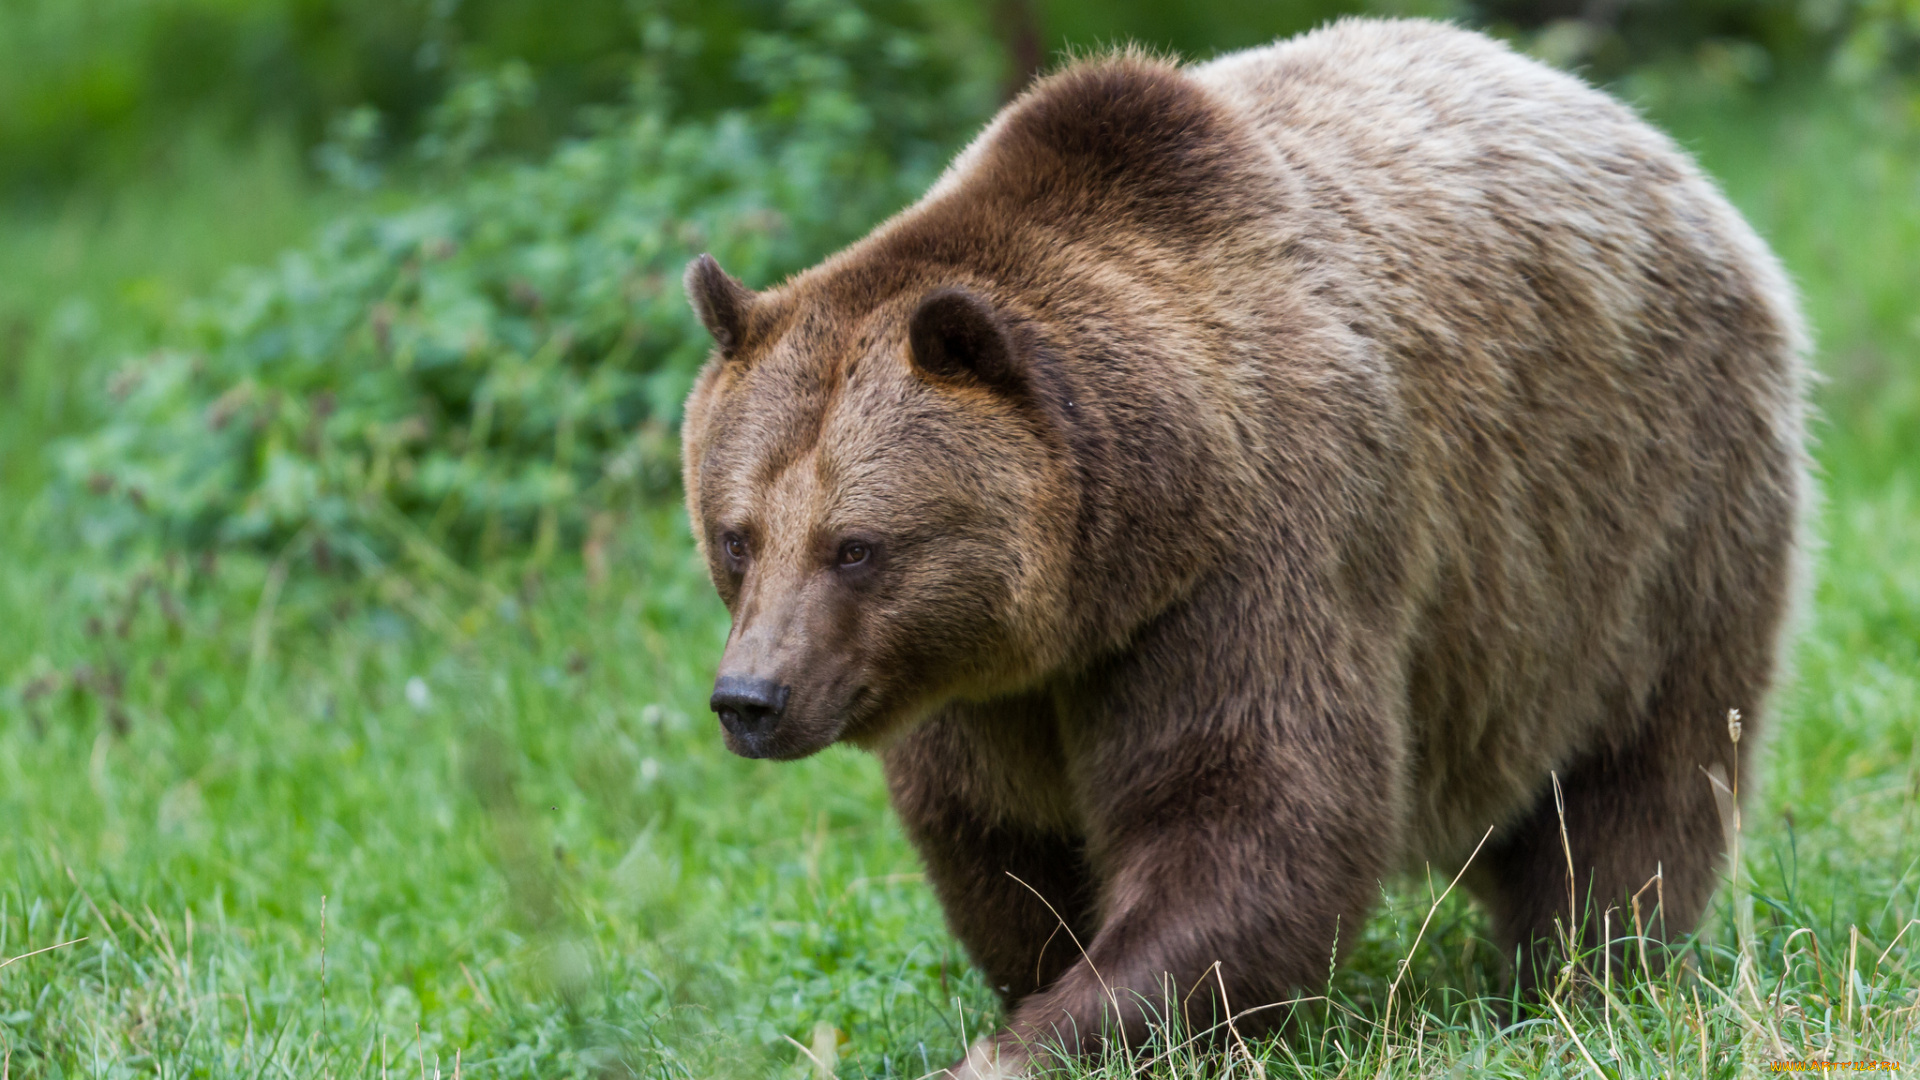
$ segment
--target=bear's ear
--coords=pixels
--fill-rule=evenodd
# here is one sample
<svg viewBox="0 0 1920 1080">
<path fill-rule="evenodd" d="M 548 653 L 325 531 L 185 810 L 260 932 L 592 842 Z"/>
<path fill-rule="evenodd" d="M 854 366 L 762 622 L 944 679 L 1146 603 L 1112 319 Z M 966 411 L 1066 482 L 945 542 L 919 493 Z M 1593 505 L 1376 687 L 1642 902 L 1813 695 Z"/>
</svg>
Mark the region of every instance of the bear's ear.
<svg viewBox="0 0 1920 1080">
<path fill-rule="evenodd" d="M 702 254 L 689 265 L 684 278 L 685 290 L 699 317 L 725 356 L 734 357 L 743 343 L 748 313 L 756 298 L 754 293 L 724 271 L 710 254 Z"/>
<path fill-rule="evenodd" d="M 999 390 L 1017 390 L 1023 379 L 1011 340 L 1000 319 L 984 300 L 960 288 L 941 288 L 923 298 L 909 319 L 909 343 L 914 367 L 935 378 L 950 380 L 973 380 Z"/>
</svg>

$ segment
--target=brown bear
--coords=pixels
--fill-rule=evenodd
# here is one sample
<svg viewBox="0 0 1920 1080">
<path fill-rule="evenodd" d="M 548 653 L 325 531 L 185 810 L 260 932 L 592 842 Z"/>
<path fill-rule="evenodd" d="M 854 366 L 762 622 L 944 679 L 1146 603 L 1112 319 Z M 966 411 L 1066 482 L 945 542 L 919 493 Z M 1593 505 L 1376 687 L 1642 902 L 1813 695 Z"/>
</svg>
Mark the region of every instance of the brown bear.
<svg viewBox="0 0 1920 1080">
<path fill-rule="evenodd" d="M 1788 282 L 1764 245 L 1681 150 L 1609 96 L 1476 34 L 1420 21 L 1351 21 L 1194 67 L 1130 52 L 1073 62 L 1008 105 L 921 200 L 823 264 L 756 294 L 702 256 L 686 275 L 690 298 L 718 344 L 686 406 L 683 478 L 695 534 L 733 621 L 712 699 L 731 749 L 748 757 L 799 758 L 840 740 L 874 751 L 956 935 L 1007 1004 L 1007 1027 L 971 1048 L 957 1075 L 1003 1075 L 1140 1036 L 1167 1000 L 1240 1010 L 1242 1033 L 1285 1010 L 1253 1011 L 1322 981 L 1337 940 L 1351 940 L 1383 876 L 1411 868 L 1462 869 L 1530 981 L 1549 975 L 1557 935 L 1597 943 L 1600 916 L 1661 874 L 1658 932 L 1684 935 L 1704 911 L 1724 845 L 1713 785 L 1754 743 L 1728 739 L 1730 708 L 1754 731 L 1779 668 L 1809 488 L 1804 441 L 1805 336 Z"/>
</svg>

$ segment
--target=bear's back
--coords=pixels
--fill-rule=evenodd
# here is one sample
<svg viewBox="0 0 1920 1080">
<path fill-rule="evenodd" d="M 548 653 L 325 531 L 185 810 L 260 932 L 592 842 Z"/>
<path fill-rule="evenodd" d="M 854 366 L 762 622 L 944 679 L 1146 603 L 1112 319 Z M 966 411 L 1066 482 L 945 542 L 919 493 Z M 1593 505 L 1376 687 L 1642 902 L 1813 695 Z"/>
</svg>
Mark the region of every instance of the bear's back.
<svg viewBox="0 0 1920 1080">
<path fill-rule="evenodd" d="M 1476 33 L 1421 20 L 1346 19 L 1309 34 L 1188 68 L 1189 77 L 1228 104 L 1307 196 L 1293 212 L 1321 216 L 1353 273 L 1371 289 L 1397 290 L 1414 280 L 1435 308 L 1460 299 L 1483 326 L 1490 306 L 1447 294 L 1445 277 L 1502 303 L 1515 299 L 1498 272 L 1554 266 L 1607 323 L 1645 323 L 1648 304 L 1673 299 L 1736 303 L 1746 326 L 1777 337 L 1788 365 L 1774 373 L 1798 395 L 1798 363 L 1808 346 L 1791 288 L 1772 254 L 1689 157 L 1667 137 L 1611 96 Z M 1393 299 L 1398 316 L 1409 306 L 1402 294 Z"/>
</svg>

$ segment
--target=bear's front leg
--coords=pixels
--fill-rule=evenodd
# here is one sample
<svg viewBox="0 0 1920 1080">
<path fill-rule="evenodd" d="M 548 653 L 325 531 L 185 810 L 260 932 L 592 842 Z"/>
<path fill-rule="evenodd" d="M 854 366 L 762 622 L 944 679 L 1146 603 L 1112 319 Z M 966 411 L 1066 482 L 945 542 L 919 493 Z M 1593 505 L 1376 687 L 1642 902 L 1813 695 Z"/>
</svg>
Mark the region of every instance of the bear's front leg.
<svg viewBox="0 0 1920 1080">
<path fill-rule="evenodd" d="M 1032 1060 L 1098 1053 L 1114 1040 L 1137 1047 L 1153 1026 L 1175 1015 L 1187 1036 L 1223 1028 L 1229 1014 L 1245 1036 L 1284 1020 L 1284 1002 L 1324 982 L 1337 939 L 1355 940 L 1379 881 L 1397 853 L 1402 757 L 1399 729 L 1385 705 L 1398 681 L 1358 643 L 1349 628 L 1364 624 L 1327 618 L 1311 595 L 1249 611 L 1263 597 L 1253 594 L 1195 603 L 1158 621 L 1121 660 L 1076 680 L 1058 699 L 1082 704 L 1063 717 L 1064 747 L 1080 798 L 1099 887 L 1097 929 L 1076 961 L 1051 984 L 1014 1006 L 1005 1030 L 975 1046 L 953 1071 L 958 1077 L 1019 1076 Z"/>
<path fill-rule="evenodd" d="M 1089 939 L 1094 889 L 1065 774 L 1053 702 L 1042 697 L 1015 697 L 991 703 L 952 703 L 888 747 L 882 756 L 893 804 L 920 853 L 953 932 L 1009 1009 L 1054 979 L 1079 957 L 1073 941 Z"/>
</svg>

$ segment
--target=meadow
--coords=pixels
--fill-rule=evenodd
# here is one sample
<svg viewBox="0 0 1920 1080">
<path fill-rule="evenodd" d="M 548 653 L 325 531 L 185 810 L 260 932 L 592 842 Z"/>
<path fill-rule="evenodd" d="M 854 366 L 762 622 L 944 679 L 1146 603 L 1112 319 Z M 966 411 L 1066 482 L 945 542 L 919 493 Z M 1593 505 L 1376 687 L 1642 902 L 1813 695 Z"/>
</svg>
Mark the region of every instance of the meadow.
<svg viewBox="0 0 1920 1080">
<path fill-rule="evenodd" d="M 998 1009 L 945 929 L 868 756 L 838 748 L 799 763 L 750 762 L 726 755 L 705 702 L 726 623 L 670 492 L 638 500 L 536 566 L 417 565 L 347 599 L 265 549 L 112 563 L 78 538 L 50 448 L 99 425 L 120 353 L 148 347 L 167 310 L 211 288 L 224 269 L 304 243 L 351 196 L 316 184 L 285 144 L 206 141 L 142 180 L 0 219 L 0 493 L 0 1077 L 501 1077 L 920 1076 L 947 1063 Z M 1388 883 L 1352 957 L 1301 1005 L 1293 1032 L 1202 1062 L 1177 1025 L 1139 1056 L 1094 1067 L 1096 1076 L 1748 1076 L 1783 1060 L 1920 1062 L 1920 427 L 1920 127 L 1911 100 L 1790 82 L 1750 92 L 1649 73 L 1622 86 L 1701 158 L 1789 265 L 1819 336 L 1820 548 L 1792 685 L 1779 697 L 1739 834 L 1741 858 L 1706 927 L 1667 974 L 1639 975 L 1590 959 L 1546 1007 L 1511 1011 L 1483 916 L 1440 880 Z"/>
</svg>

